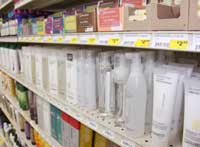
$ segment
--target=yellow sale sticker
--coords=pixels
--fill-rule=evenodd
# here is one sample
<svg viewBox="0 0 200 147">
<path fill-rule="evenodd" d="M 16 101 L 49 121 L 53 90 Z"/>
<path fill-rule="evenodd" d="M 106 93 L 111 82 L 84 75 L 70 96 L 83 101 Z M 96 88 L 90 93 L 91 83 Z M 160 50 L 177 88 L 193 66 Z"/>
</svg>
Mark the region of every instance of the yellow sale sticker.
<svg viewBox="0 0 200 147">
<path fill-rule="evenodd" d="M 150 45 L 150 40 L 144 39 L 139 39 L 135 41 L 134 46 L 139 47 L 149 47 Z"/>
<path fill-rule="evenodd" d="M 188 41 L 186 40 L 171 40 L 169 46 L 170 49 L 179 49 L 183 50 L 188 48 Z"/>
<path fill-rule="evenodd" d="M 63 41 L 63 37 L 58 37 L 56 40 L 57 43 L 62 43 Z"/>
<path fill-rule="evenodd" d="M 38 40 L 38 42 L 42 42 L 42 37 L 39 37 Z"/>
<path fill-rule="evenodd" d="M 96 38 L 88 38 L 87 43 L 88 44 L 95 44 L 96 42 Z"/>
<path fill-rule="evenodd" d="M 47 40 L 47 42 L 52 42 L 52 40 L 53 42 L 52 37 L 48 37 Z"/>
<path fill-rule="evenodd" d="M 120 39 L 118 38 L 109 38 L 108 41 L 108 45 L 119 45 L 120 41 Z"/>
<path fill-rule="evenodd" d="M 72 37 L 70 40 L 70 43 L 77 43 L 77 38 L 76 37 Z"/>
</svg>

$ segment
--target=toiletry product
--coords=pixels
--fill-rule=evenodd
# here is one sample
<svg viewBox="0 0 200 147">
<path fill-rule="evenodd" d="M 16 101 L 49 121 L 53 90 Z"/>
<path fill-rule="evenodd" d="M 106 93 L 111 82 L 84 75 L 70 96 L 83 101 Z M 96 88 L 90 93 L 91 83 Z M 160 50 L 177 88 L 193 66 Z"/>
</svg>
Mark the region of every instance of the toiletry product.
<svg viewBox="0 0 200 147">
<path fill-rule="evenodd" d="M 80 130 L 80 147 L 92 147 L 93 143 L 93 134 L 94 136 L 93 130 L 89 129 L 89 128 L 82 124 L 81 123 Z"/>
<path fill-rule="evenodd" d="M 192 147 L 199 146 L 200 144 L 199 138 L 200 138 L 199 134 L 200 130 L 199 124 L 200 120 L 200 113 L 197 113 L 199 110 L 200 84 L 199 85 L 200 81 L 195 78 L 189 78 L 191 79 L 187 79 L 184 84 L 185 84 L 185 91 L 184 116 L 185 114 L 184 121 L 184 128 L 183 143 L 183 147 Z"/>
<path fill-rule="evenodd" d="M 128 62 L 126 58 L 124 53 L 118 53 L 114 54 L 114 69 L 113 71 L 114 81 L 116 89 L 116 95 L 117 107 L 117 112 L 116 125 L 122 126 L 121 125 L 125 123 L 124 122 L 125 112 L 124 114 L 125 106 L 125 89 L 125 85 L 127 81 L 129 74 L 129 67 Z"/>
<path fill-rule="evenodd" d="M 126 88 L 125 107 L 125 124 L 126 132 L 130 135 L 135 137 L 139 137 L 144 135 L 145 131 L 145 125 L 146 111 L 147 91 L 146 80 L 143 71 L 143 67 L 141 59 L 141 56 L 139 52 L 134 52 L 136 53 L 126 53 L 126 57 L 131 61 L 130 70 L 130 74 L 126 84 Z M 141 88 L 142 86 L 142 90 Z"/>
<path fill-rule="evenodd" d="M 94 147 L 107 147 L 107 139 L 99 134 L 97 133 L 95 133 L 94 137 L 95 135 L 94 140 Z"/>
<path fill-rule="evenodd" d="M 71 117 L 69 118 L 70 128 L 70 133 L 71 131 L 70 136 L 70 140 L 69 144 L 70 142 L 70 147 L 79 147 L 80 143 L 80 139 L 79 141 L 80 135 L 80 122 L 75 119 Z"/>
<path fill-rule="evenodd" d="M 62 113 L 61 115 L 62 119 L 62 133 L 63 131 L 62 140 L 62 145 L 65 147 L 70 147 L 71 137 L 70 139 L 71 135 L 71 131 L 70 120 L 70 116 L 67 114 L 63 112 Z"/>
<path fill-rule="evenodd" d="M 173 118 L 173 114 L 176 97 L 176 92 L 178 84 L 179 77 L 179 73 L 175 70 L 171 70 L 164 68 L 160 67 L 160 68 L 155 69 L 153 83 L 154 81 L 154 86 L 153 113 L 153 117 L 152 136 L 152 147 L 161 147 L 159 146 L 167 147 L 169 144 L 169 140 L 171 127 L 171 123 Z"/>
</svg>

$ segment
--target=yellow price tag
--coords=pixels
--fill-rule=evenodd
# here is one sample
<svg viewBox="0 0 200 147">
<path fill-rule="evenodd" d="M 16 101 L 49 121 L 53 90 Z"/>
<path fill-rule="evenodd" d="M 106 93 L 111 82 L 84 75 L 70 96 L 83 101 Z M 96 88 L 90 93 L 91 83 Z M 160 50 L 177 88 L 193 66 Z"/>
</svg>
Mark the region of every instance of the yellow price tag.
<svg viewBox="0 0 200 147">
<path fill-rule="evenodd" d="M 70 43 L 77 43 L 77 39 L 78 38 L 74 37 L 70 39 Z"/>
<path fill-rule="evenodd" d="M 183 50 L 188 48 L 188 41 L 186 40 L 171 40 L 169 46 L 169 48 L 174 49 L 179 49 Z"/>
<path fill-rule="evenodd" d="M 96 43 L 96 38 L 90 38 L 87 40 L 87 44 L 92 44 Z"/>
<path fill-rule="evenodd" d="M 42 42 L 42 37 L 39 37 L 38 40 L 38 42 Z"/>
<path fill-rule="evenodd" d="M 2 137 L 0 137 L 0 145 L 3 145 L 4 143 L 4 141 Z"/>
<path fill-rule="evenodd" d="M 195 131 L 200 131 L 200 120 L 194 120 L 192 123 L 192 129 L 197 130 Z"/>
<path fill-rule="evenodd" d="M 52 37 L 48 37 L 47 40 L 47 42 L 52 42 Z"/>
<path fill-rule="evenodd" d="M 120 39 L 118 38 L 111 38 L 109 39 L 108 40 L 108 45 L 119 45 L 120 41 Z"/>
<path fill-rule="evenodd" d="M 144 39 L 140 39 L 136 40 L 136 42 L 134 44 L 134 46 L 139 47 L 149 47 L 150 45 L 150 40 Z"/>
<path fill-rule="evenodd" d="M 34 37 L 31 37 L 31 41 L 34 42 L 35 41 Z"/>
<path fill-rule="evenodd" d="M 63 41 L 63 37 L 58 37 L 56 40 L 57 43 L 62 43 Z"/>
</svg>

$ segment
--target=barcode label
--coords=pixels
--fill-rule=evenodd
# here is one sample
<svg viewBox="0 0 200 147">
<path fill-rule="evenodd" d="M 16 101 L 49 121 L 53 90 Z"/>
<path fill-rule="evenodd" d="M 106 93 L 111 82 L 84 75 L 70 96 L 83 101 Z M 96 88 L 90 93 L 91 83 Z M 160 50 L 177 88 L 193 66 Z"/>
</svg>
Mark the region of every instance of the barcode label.
<svg viewBox="0 0 200 147">
<path fill-rule="evenodd" d="M 192 42 L 192 46 L 191 49 L 193 50 L 200 51 L 200 34 L 193 34 Z"/>
<path fill-rule="evenodd" d="M 113 132 L 109 131 L 110 130 L 105 130 L 103 133 L 105 136 L 111 139 L 115 138 L 114 137 L 114 136 Z"/>
</svg>

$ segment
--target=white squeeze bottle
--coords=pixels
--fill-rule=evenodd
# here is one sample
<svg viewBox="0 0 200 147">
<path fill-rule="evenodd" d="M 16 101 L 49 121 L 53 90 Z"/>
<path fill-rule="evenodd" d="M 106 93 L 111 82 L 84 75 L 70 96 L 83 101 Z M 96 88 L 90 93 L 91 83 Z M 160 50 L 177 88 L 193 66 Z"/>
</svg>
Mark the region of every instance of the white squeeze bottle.
<svg viewBox="0 0 200 147">
<path fill-rule="evenodd" d="M 127 134 L 132 136 L 133 137 L 139 137 L 144 135 L 145 131 L 145 121 L 146 111 L 147 91 L 146 82 L 145 77 L 143 71 L 143 66 L 141 62 L 141 54 L 137 52 L 133 53 L 127 53 L 126 56 L 131 62 L 130 69 L 130 74 L 127 82 L 126 93 L 126 97 L 125 104 L 126 102 L 125 115 L 126 115 L 125 120 L 125 126 Z"/>
</svg>

